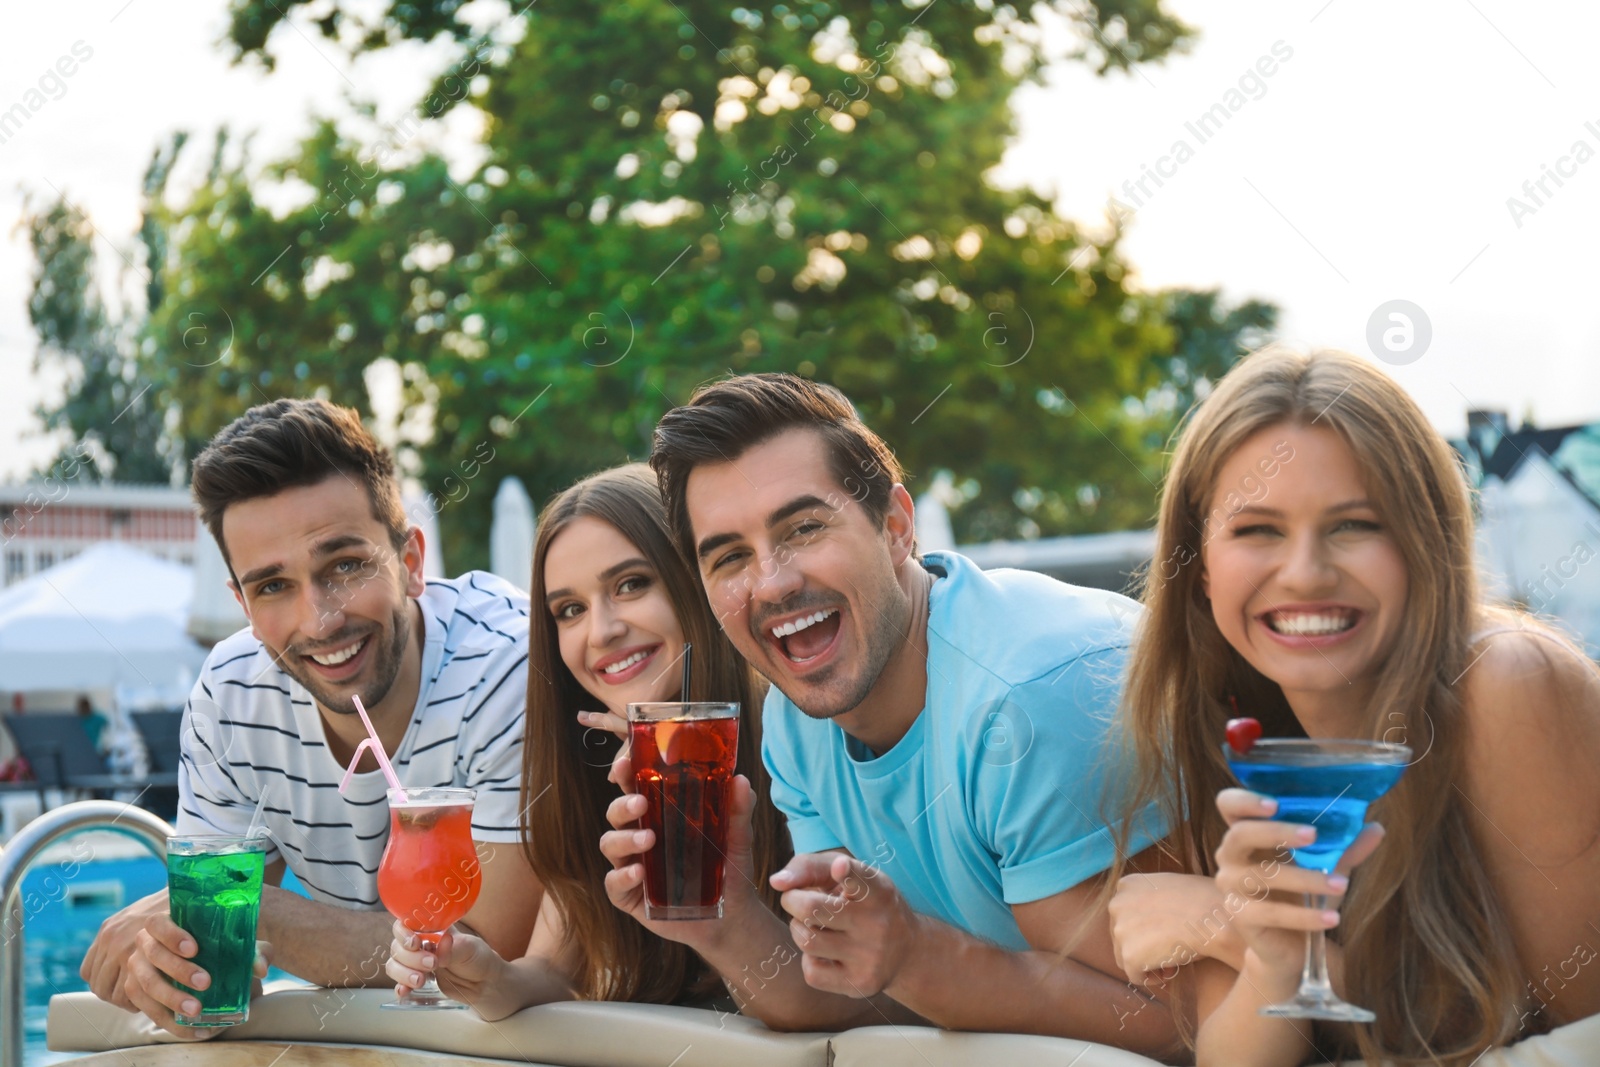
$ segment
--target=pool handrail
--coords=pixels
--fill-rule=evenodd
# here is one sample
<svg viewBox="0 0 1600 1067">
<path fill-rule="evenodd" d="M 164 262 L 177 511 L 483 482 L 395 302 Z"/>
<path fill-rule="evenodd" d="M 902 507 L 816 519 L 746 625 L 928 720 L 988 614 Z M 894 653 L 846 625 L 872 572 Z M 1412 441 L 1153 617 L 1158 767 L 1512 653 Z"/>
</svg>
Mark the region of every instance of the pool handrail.
<svg viewBox="0 0 1600 1067">
<path fill-rule="evenodd" d="M 79 831 L 100 830 L 121 833 L 145 844 L 158 858 L 165 859 L 167 838 L 175 833 L 173 827 L 161 818 L 130 803 L 94 800 L 70 803 L 54 809 L 27 823 L 0 852 L 0 1067 L 23 1067 L 24 1021 L 23 957 L 24 916 L 21 887 L 24 874 L 43 850 L 66 835 Z"/>
</svg>

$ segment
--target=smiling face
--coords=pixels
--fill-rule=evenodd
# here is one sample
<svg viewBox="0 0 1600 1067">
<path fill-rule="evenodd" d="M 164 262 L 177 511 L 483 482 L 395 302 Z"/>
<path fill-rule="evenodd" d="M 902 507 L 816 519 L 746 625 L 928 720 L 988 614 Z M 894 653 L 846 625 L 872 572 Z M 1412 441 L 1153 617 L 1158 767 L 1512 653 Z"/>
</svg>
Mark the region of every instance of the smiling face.
<svg viewBox="0 0 1600 1067">
<path fill-rule="evenodd" d="M 888 526 L 881 525 L 837 483 L 828 462 L 825 441 L 815 430 L 792 429 L 750 448 L 731 462 L 697 465 L 690 474 L 684 492 L 699 568 L 712 611 L 741 655 L 809 716 L 827 719 L 848 713 L 866 700 L 910 626 L 911 601 L 895 574 L 910 553 L 911 541 L 897 526 L 910 523 L 909 499 L 893 501 Z"/>
<path fill-rule="evenodd" d="M 1257 459 L 1288 442 L 1295 460 L 1284 465 L 1260 500 L 1245 502 L 1205 544 L 1203 582 L 1217 626 L 1229 644 L 1266 677 L 1279 684 L 1306 728 L 1332 714 L 1342 721 L 1357 721 L 1379 667 L 1394 643 L 1406 605 L 1408 581 L 1404 558 L 1370 499 L 1354 455 L 1341 435 L 1332 429 L 1282 424 L 1262 430 L 1242 443 L 1223 466 L 1206 513 L 1211 514 L 1229 488 L 1254 481 Z"/>
<path fill-rule="evenodd" d="M 366 491 L 339 473 L 320 482 L 229 505 L 222 516 L 222 530 L 241 601 L 254 633 L 289 675 L 307 689 L 324 709 L 337 714 L 354 714 L 352 696 L 359 695 L 369 711 L 377 709 L 391 693 L 408 656 L 414 658 L 410 599 L 423 593 L 421 536 L 413 529 L 401 554 L 393 550 L 386 527 L 374 518 Z M 399 694 L 408 711 L 416 693 Z"/>
<path fill-rule="evenodd" d="M 583 688 L 611 711 L 622 716 L 628 703 L 679 699 L 684 634 L 670 598 L 654 567 L 634 544 L 607 521 L 583 515 L 570 521 L 550 542 L 544 565 L 546 607 L 555 623 L 562 660 Z"/>
</svg>

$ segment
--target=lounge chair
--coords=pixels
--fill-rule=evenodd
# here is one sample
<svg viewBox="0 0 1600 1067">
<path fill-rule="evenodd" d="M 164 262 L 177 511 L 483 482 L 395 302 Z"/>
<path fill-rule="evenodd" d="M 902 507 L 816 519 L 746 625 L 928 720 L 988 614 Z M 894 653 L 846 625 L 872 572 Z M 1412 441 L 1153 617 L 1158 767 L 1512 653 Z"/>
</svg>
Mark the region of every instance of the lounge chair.
<svg viewBox="0 0 1600 1067">
<path fill-rule="evenodd" d="M 6 714 L 4 721 L 22 757 L 31 769 L 38 789 L 68 789 L 67 779 L 72 776 L 106 774 L 107 768 L 96 750 L 82 721 L 77 715 L 62 713 Z"/>
<path fill-rule="evenodd" d="M 182 719 L 182 710 L 134 712 L 131 717 L 146 749 L 150 775 L 157 776 L 170 774 L 175 776 L 179 768 Z M 176 818 L 178 796 L 175 782 L 171 786 L 153 785 L 140 802 L 140 806 L 170 821 Z"/>
<path fill-rule="evenodd" d="M 96 751 L 80 718 L 72 713 L 7 714 L 4 721 L 20 753 L 33 771 L 35 781 L 28 784 L 42 794 L 46 788 L 87 794 L 93 797 L 108 797 L 119 790 L 139 793 L 137 804 L 150 789 L 164 786 L 176 789 L 177 772 L 156 772 L 145 776 L 111 774 L 101 755 Z"/>
</svg>

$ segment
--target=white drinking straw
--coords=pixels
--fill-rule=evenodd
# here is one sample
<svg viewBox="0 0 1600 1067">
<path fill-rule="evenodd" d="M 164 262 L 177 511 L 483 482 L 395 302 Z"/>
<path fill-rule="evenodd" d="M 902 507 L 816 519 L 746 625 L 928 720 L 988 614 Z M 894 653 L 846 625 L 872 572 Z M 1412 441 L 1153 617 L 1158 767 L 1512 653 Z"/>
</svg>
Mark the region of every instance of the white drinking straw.
<svg viewBox="0 0 1600 1067">
<path fill-rule="evenodd" d="M 263 823 L 264 807 L 270 786 L 264 786 L 255 808 L 248 828 L 244 838 L 248 839 L 266 833 Z"/>
<path fill-rule="evenodd" d="M 359 696 L 353 696 L 353 703 L 369 735 L 357 747 L 339 788 L 340 794 L 344 793 L 364 751 L 369 750 L 373 753 L 390 786 L 397 794 L 397 801 L 402 804 L 407 803 L 407 797 L 389 760 Z"/>
</svg>

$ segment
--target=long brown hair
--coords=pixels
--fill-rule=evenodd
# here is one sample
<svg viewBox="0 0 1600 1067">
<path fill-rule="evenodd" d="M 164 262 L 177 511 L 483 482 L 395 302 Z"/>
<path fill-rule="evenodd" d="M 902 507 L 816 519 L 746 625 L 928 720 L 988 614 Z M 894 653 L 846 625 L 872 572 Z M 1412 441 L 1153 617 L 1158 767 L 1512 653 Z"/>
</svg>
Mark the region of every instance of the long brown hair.
<svg viewBox="0 0 1600 1067">
<path fill-rule="evenodd" d="M 1409 743 L 1418 754 L 1399 784 L 1372 809 L 1387 831 L 1386 840 L 1354 875 L 1337 932 L 1343 945 L 1345 995 L 1378 1015 L 1372 1026 L 1317 1026 L 1319 1051 L 1406 1063 L 1467 1064 L 1486 1047 L 1516 1036 L 1524 979 L 1501 904 L 1474 839 L 1460 791 L 1466 733 L 1458 681 L 1468 666 L 1474 627 L 1484 620 L 1474 566 L 1470 492 L 1455 455 L 1406 393 L 1375 366 L 1341 351 L 1302 354 L 1271 347 L 1251 355 L 1227 374 L 1181 429 L 1161 498 L 1155 557 L 1143 577 L 1144 613 L 1131 659 L 1120 721 L 1140 766 L 1134 794 L 1124 811 L 1119 856 L 1126 856 L 1129 816 L 1157 800 L 1174 830 L 1168 841 L 1187 870 L 1210 875 L 1226 827 L 1214 804 L 1217 792 L 1235 784 L 1221 753 L 1226 719 L 1243 712 L 1260 720 L 1268 736 L 1304 736 L 1278 685 L 1255 670 L 1220 634 L 1202 587 L 1200 556 L 1215 519 L 1220 471 L 1243 441 L 1275 426 L 1327 426 L 1343 436 L 1362 471 L 1367 493 L 1405 562 L 1409 589 L 1394 644 L 1380 664 L 1365 722 L 1368 738 Z"/>
<path fill-rule="evenodd" d="M 547 556 L 554 538 L 576 518 L 595 517 L 615 527 L 649 561 L 672 604 L 687 641 L 694 646 L 693 691 L 684 700 L 738 700 L 741 706 L 737 764 L 753 785 L 756 805 L 752 820 L 756 885 L 767 905 L 778 911 L 778 898 L 767 878 L 786 863 L 791 850 L 786 825 L 770 800 L 770 780 L 760 759 L 760 711 L 764 688 L 719 629 L 696 576 L 673 546 L 655 478 L 644 464 L 631 464 L 591 475 L 548 503 L 539 520 L 532 567 L 533 608 L 530 612 L 530 663 L 522 783 L 525 805 L 520 822 L 523 850 L 561 915 L 567 936 L 581 949 L 582 962 L 574 993 L 581 999 L 671 1003 L 706 993 L 714 979 L 691 948 L 659 938 L 610 904 L 603 883 L 609 867 L 597 844 L 609 827 L 603 814 L 618 792 L 606 777 L 620 742 L 607 731 L 582 728 L 575 712 L 594 701 L 562 662 L 554 620 L 542 604 Z"/>
</svg>

